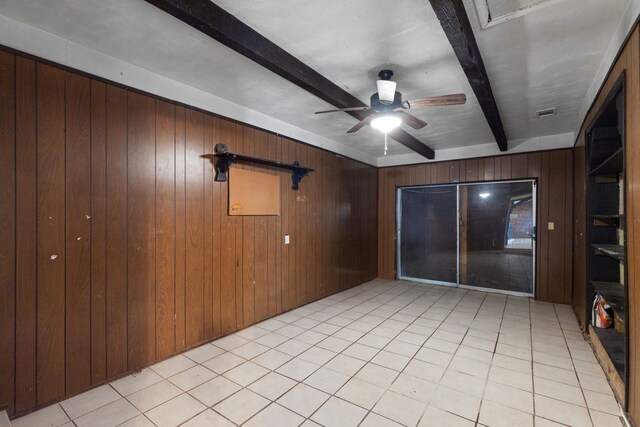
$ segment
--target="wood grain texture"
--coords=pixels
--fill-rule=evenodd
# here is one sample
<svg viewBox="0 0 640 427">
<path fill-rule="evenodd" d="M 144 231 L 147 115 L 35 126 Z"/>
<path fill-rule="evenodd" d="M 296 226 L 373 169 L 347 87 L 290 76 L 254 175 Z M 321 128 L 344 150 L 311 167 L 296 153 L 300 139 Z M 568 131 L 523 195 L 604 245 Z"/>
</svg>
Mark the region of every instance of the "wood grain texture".
<svg viewBox="0 0 640 427">
<path fill-rule="evenodd" d="M 235 302 L 236 306 L 235 313 L 236 316 L 234 329 L 239 329 L 243 327 L 244 323 L 244 300 L 245 296 L 243 290 L 243 259 L 243 218 L 233 216 L 232 221 L 234 241 L 234 276 Z M 239 152 L 243 152 L 243 128 L 235 123 L 233 126 L 233 136 L 231 140 Z"/>
<path fill-rule="evenodd" d="M 5 331 L 0 352 L 0 404 L 7 404 L 12 415 L 20 414 L 114 379 L 152 363 L 316 299 L 373 279 L 376 275 L 377 169 L 292 140 L 119 86 L 0 50 L 0 91 L 3 97 L 0 120 L 2 143 L 0 194 L 3 198 L 0 257 L 3 297 L 0 301 L 0 325 Z M 253 166 L 247 167 L 281 177 L 282 214 L 274 217 L 236 218 L 227 215 L 228 184 L 214 181 L 213 164 L 202 157 L 221 141 L 237 152 L 283 161 L 298 160 L 317 169 L 302 181 L 300 191 L 292 191 L 290 172 Z M 292 245 L 283 245 L 285 233 L 291 236 Z"/>
<path fill-rule="evenodd" d="M 205 160 L 201 157 L 204 153 L 204 114 L 191 110 L 186 110 L 186 176 L 185 180 L 186 196 L 186 277 L 185 286 L 186 344 L 188 348 L 204 341 L 204 260 L 204 170 Z"/>
<path fill-rule="evenodd" d="M 214 177 L 211 177 L 211 183 L 213 191 L 211 208 L 213 223 L 211 233 L 213 237 L 213 258 L 212 262 L 213 274 L 213 329 L 214 337 L 222 336 L 222 319 L 221 312 L 222 308 L 221 297 L 221 246 L 222 242 L 221 237 L 221 226 L 223 213 L 218 207 L 224 206 L 226 200 L 222 200 L 222 189 L 223 183 L 213 181 Z M 221 119 L 213 117 L 212 126 L 212 143 L 215 145 L 221 142 Z M 210 168 L 209 164 L 204 168 Z"/>
<path fill-rule="evenodd" d="M 529 173 L 539 173 L 538 190 L 539 197 L 537 200 L 540 210 L 539 220 L 540 226 L 537 230 L 537 245 L 540 251 L 548 254 L 549 248 L 549 228 L 548 223 L 550 220 L 550 198 L 551 187 L 549 165 L 549 153 L 544 152 L 534 157 L 529 157 Z M 536 297 L 544 301 L 548 300 L 549 268 L 550 257 L 537 260 L 537 281 L 539 285 L 536 290 Z"/>
<path fill-rule="evenodd" d="M 226 201 L 228 197 L 228 186 L 223 184 L 220 188 L 220 204 L 218 209 L 221 220 L 220 238 L 221 244 L 221 279 L 220 283 L 221 291 L 221 333 L 224 335 L 236 330 L 236 301 L 235 278 L 236 269 L 235 264 L 235 229 L 232 222 L 237 219 L 227 215 L 227 208 Z M 220 130 L 221 141 L 232 141 L 235 129 L 235 125 L 228 121 L 222 119 Z"/>
<path fill-rule="evenodd" d="M 174 324 L 175 304 L 175 237 L 176 233 L 175 200 L 175 108 L 172 104 L 158 101 L 156 105 L 155 118 L 156 127 L 155 174 L 155 210 L 156 224 L 155 255 L 156 259 L 155 282 L 155 344 L 156 358 L 162 359 L 176 352 Z"/>
<path fill-rule="evenodd" d="M 128 174 L 127 213 L 128 217 L 127 244 L 128 264 L 127 287 L 127 331 L 128 369 L 137 369 L 155 360 L 155 334 L 150 332 L 155 330 L 156 291 L 155 287 L 156 255 L 155 233 L 156 227 L 155 200 L 155 176 L 156 172 L 155 159 L 155 99 L 129 91 L 128 96 L 128 136 Z"/>
<path fill-rule="evenodd" d="M 572 305 L 581 323 L 581 328 L 586 328 L 586 260 L 585 256 L 586 252 L 586 202 L 585 161 L 585 146 L 583 144 L 573 149 L 573 162 L 574 166 L 573 187 L 573 251 L 574 251 L 572 276 Z"/>
<path fill-rule="evenodd" d="M 214 267 L 213 252 L 214 248 L 213 219 L 213 192 L 214 168 L 210 167 L 210 162 L 203 160 L 204 186 L 204 201 L 203 210 L 204 214 L 203 233 L 204 257 L 203 294 L 203 335 L 205 340 L 210 340 L 214 338 L 214 283 L 213 279 L 214 273 Z M 205 115 L 203 124 L 204 128 L 203 153 L 212 153 L 214 150 L 214 131 L 213 126 L 214 118 L 209 115 Z"/>
<path fill-rule="evenodd" d="M 255 244 L 254 248 L 255 276 L 254 288 L 255 300 L 255 321 L 259 321 L 268 317 L 269 305 L 268 248 L 270 243 L 268 232 L 268 222 L 271 217 L 260 216 L 255 219 Z M 253 152 L 255 156 L 263 158 L 269 158 L 270 154 L 267 150 L 267 133 L 260 131 L 255 131 L 255 139 Z M 273 170 L 270 168 L 261 172 L 265 173 L 274 174 Z M 272 236 L 273 240 L 277 236 Z"/>
<path fill-rule="evenodd" d="M 106 86 L 103 82 L 91 81 L 91 104 L 90 108 L 91 120 L 90 140 L 91 150 L 91 219 L 90 223 L 91 243 L 91 311 L 91 329 L 90 333 L 91 351 L 91 384 L 100 384 L 106 380 L 106 266 L 106 250 L 107 234 L 106 211 L 107 207 L 106 190 L 107 185 L 106 178 Z"/>
<path fill-rule="evenodd" d="M 107 378 L 114 378 L 127 372 L 127 271 L 128 267 L 127 256 L 127 228 L 128 222 L 127 205 L 127 91 L 107 85 L 106 92 L 107 126 L 106 140 L 107 162 L 106 213 L 107 219 L 106 282 L 107 337 L 106 341 L 107 355 Z"/>
<path fill-rule="evenodd" d="M 564 250 L 564 260 L 563 264 L 564 274 L 564 282 L 572 285 L 564 287 L 564 294 L 562 299 L 567 302 L 571 301 L 572 297 L 573 275 L 573 196 L 573 173 L 574 165 L 572 152 L 566 151 L 564 158 L 565 163 L 564 170 L 564 186 L 565 190 L 564 209 L 564 219 L 563 224 L 564 240 L 563 244 Z M 560 298 L 559 294 L 556 295 Z"/>
<path fill-rule="evenodd" d="M 37 93 L 45 96 L 38 96 L 37 111 L 37 185 L 38 189 L 37 218 L 38 261 L 37 328 L 37 404 L 42 405 L 65 396 L 65 201 L 65 72 L 48 65 L 38 64 L 37 75 Z"/>
<path fill-rule="evenodd" d="M 422 165 L 415 173 L 413 167 L 394 167 L 378 169 L 378 276 L 387 279 L 397 278 L 396 251 L 396 188 L 402 185 L 424 185 L 457 182 L 467 182 L 490 181 L 503 179 L 532 178 L 537 180 L 538 201 L 537 212 L 538 227 L 536 285 L 536 297 L 543 301 L 569 303 L 571 299 L 571 268 L 570 263 L 572 252 L 571 241 L 566 238 L 572 229 L 570 216 L 572 211 L 571 203 L 565 203 L 565 196 L 571 196 L 572 181 L 567 174 L 572 174 L 571 151 L 566 149 L 552 151 L 433 163 Z M 555 231 L 546 231 L 547 221 L 555 221 Z M 555 199 L 563 201 L 552 206 L 548 202 L 552 192 Z M 548 267 L 551 262 L 552 268 Z"/>
<path fill-rule="evenodd" d="M 551 255 L 548 259 L 547 265 L 548 267 L 546 293 L 544 300 L 555 301 L 565 301 L 565 289 L 562 287 L 552 286 L 554 281 L 565 282 L 564 272 L 565 262 L 565 251 L 566 247 L 565 236 L 565 228 L 570 227 L 570 223 L 566 225 L 566 212 L 567 208 L 565 204 L 567 193 L 567 186 L 565 180 L 565 165 L 566 167 L 565 155 L 570 155 L 570 152 L 560 151 L 549 152 L 549 185 L 548 189 L 549 199 L 549 214 L 548 221 L 554 223 L 555 227 L 553 231 L 549 231 L 547 240 L 548 242 L 547 250 Z"/>
<path fill-rule="evenodd" d="M 175 225 L 176 229 L 175 242 L 175 266 L 174 281 L 175 304 L 174 311 L 176 352 L 186 348 L 186 302 L 185 298 L 186 286 L 186 190 L 185 182 L 186 172 L 186 111 L 184 107 L 175 106 L 175 113 Z"/>
<path fill-rule="evenodd" d="M 37 212 L 37 179 L 35 167 L 21 167 L 16 169 L 16 273 L 16 312 L 16 353 L 21 356 L 16 359 L 15 390 L 15 411 L 20 412 L 36 406 L 36 332 L 37 256 L 36 236 Z M 36 165 L 36 65 L 34 61 L 16 56 L 16 165 Z M 3 112 L 2 117 L 7 117 Z"/>
<path fill-rule="evenodd" d="M 251 216 L 243 216 L 238 222 L 242 228 L 242 259 L 240 272 L 242 279 L 242 303 L 243 311 L 242 328 L 255 323 L 255 217 Z M 247 155 L 251 156 L 255 155 L 254 145 L 255 129 L 245 127 L 242 130 L 242 148 Z M 249 165 L 248 169 L 256 169 Z"/>
<path fill-rule="evenodd" d="M 0 198 L 3 208 L 0 217 L 0 328 L 3 337 L 0 350 L 0 405 L 7 405 L 9 412 L 15 411 L 15 380 L 16 364 L 14 348 L 16 344 L 16 314 L 15 310 L 16 294 L 16 142 L 16 100 L 15 96 L 16 76 L 15 56 L 4 52 L 0 52 L 0 117 Z"/>
<path fill-rule="evenodd" d="M 66 165 L 65 182 L 66 223 L 65 225 L 66 251 L 65 352 L 65 364 L 74 368 L 66 370 L 66 394 L 74 394 L 89 387 L 91 383 L 91 196 L 91 104 L 90 79 L 66 73 L 66 98 L 65 105 L 66 133 L 65 156 Z"/>
</svg>

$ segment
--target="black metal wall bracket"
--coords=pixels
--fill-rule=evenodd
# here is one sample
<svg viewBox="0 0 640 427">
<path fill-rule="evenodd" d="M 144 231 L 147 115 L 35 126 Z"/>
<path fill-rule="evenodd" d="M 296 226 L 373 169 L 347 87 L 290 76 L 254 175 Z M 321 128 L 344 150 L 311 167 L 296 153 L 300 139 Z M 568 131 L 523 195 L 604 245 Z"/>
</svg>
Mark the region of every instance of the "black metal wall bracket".
<svg viewBox="0 0 640 427">
<path fill-rule="evenodd" d="M 216 172 L 216 176 L 215 180 L 219 182 L 226 182 L 228 179 L 228 172 L 231 165 L 239 161 L 259 164 L 263 165 L 292 171 L 292 190 L 298 190 L 300 181 L 310 172 L 314 171 L 314 169 L 304 167 L 299 165 L 298 160 L 290 164 L 229 152 L 226 144 L 217 144 L 215 147 L 215 153 L 213 156 L 209 155 L 202 156 L 209 158 L 213 161 L 213 157 L 217 158 L 215 166 Z"/>
</svg>

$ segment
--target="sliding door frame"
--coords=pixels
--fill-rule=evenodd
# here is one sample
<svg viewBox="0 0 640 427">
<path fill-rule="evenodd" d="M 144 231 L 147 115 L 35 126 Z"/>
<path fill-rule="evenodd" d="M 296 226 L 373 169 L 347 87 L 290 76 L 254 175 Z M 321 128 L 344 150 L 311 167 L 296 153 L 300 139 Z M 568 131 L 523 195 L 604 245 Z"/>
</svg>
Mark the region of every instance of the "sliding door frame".
<svg viewBox="0 0 640 427">
<path fill-rule="evenodd" d="M 403 280 L 420 283 L 474 290 L 526 297 L 535 297 L 536 292 L 537 248 L 537 180 L 532 178 L 524 179 L 501 180 L 460 183 L 433 184 L 401 186 L 396 188 L 396 241 L 397 277 L 399 280 Z M 527 293 L 500 289 L 488 288 L 462 284 L 460 282 L 460 187 L 465 186 L 487 185 L 496 184 L 519 183 L 530 183 L 532 187 L 533 230 L 534 230 L 532 242 L 532 262 L 533 288 L 531 293 Z M 401 236 L 402 226 L 402 191 L 407 189 L 418 188 L 434 188 L 437 187 L 456 187 L 456 245 L 457 249 L 456 258 L 456 283 L 403 276 L 402 271 Z"/>
<path fill-rule="evenodd" d="M 450 287 L 457 287 L 460 279 L 459 258 L 459 234 L 460 228 L 459 205 L 459 187 L 457 183 L 449 184 L 417 185 L 397 187 L 396 200 L 396 210 L 397 214 L 396 221 L 397 244 L 396 248 L 397 266 L 397 279 L 427 284 L 431 284 Z M 401 259 L 401 229 L 402 207 L 402 190 L 414 188 L 436 188 L 439 187 L 456 187 L 456 210 L 457 214 L 456 239 L 456 282 L 450 282 L 402 276 Z"/>
</svg>

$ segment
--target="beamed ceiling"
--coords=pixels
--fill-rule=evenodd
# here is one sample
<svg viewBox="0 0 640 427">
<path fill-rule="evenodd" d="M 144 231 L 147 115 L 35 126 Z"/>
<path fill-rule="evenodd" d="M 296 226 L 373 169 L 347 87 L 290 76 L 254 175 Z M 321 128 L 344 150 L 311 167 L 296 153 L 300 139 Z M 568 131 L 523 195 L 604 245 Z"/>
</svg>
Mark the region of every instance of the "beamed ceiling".
<svg viewBox="0 0 640 427">
<path fill-rule="evenodd" d="M 355 134 L 345 134 L 359 119 L 345 113 L 314 115 L 315 111 L 334 108 L 336 104 L 286 79 L 168 13 L 143 0 L 0 0 L 0 14 L 4 28 L 0 30 L 0 43 L 161 95 L 191 104 L 371 163 L 380 165 L 426 161 L 408 147 L 390 139 L 388 157 L 383 156 L 383 134 L 367 126 Z M 377 72 L 390 67 L 404 99 L 463 92 L 468 96 L 466 105 L 422 109 L 410 112 L 429 124 L 419 131 L 403 125 L 405 137 L 435 149 L 435 158 L 453 148 L 457 156 L 499 153 L 496 129 L 489 126 L 485 96 L 472 86 L 439 19 L 433 8 L 456 1 L 442 0 L 353 0 L 347 1 L 329 0 L 314 2 L 287 0 L 260 2 L 248 0 L 218 0 L 214 3 L 353 98 L 367 103 L 375 88 Z M 566 146 L 578 123 L 581 106 L 630 0 L 547 0 L 523 14 L 487 25 L 472 0 L 464 0 L 464 6 L 495 100 L 495 110 L 501 121 L 509 150 L 536 148 L 536 141 L 546 136 L 544 148 Z M 50 53 L 42 45 L 56 45 L 51 38 L 65 41 L 66 53 Z M 538 120 L 536 110 L 555 107 L 557 115 Z M 135 78 L 124 72 L 126 63 L 141 69 Z M 168 89 L 174 83 L 197 90 L 198 98 L 186 90 Z M 205 94 L 223 101 L 216 104 L 202 101 Z M 144 87 L 156 75 L 164 84 Z"/>
</svg>

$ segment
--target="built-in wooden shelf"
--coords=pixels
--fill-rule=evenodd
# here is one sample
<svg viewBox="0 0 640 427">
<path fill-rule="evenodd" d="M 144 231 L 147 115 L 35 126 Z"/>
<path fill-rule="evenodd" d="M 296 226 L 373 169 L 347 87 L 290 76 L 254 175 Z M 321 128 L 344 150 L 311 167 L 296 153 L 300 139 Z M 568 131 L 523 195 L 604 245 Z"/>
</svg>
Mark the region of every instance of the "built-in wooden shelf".
<svg viewBox="0 0 640 427">
<path fill-rule="evenodd" d="M 625 108 L 624 71 L 606 97 L 593 121 L 589 125 L 585 136 L 586 232 L 587 253 L 586 262 L 587 284 L 586 301 L 587 319 L 591 322 L 593 315 L 591 309 L 596 295 L 602 296 L 615 314 L 612 327 L 603 329 L 589 325 L 588 330 L 597 357 L 615 391 L 616 395 L 620 402 L 625 402 L 625 382 L 627 378 L 627 353 L 629 334 L 627 323 L 628 314 L 625 308 L 627 306 L 625 250 L 624 244 L 627 240 L 625 234 L 625 189 L 623 176 L 625 161 L 625 137 L 624 130 Z"/>
<path fill-rule="evenodd" d="M 622 245 L 608 244 L 591 244 L 599 253 L 610 257 L 615 259 L 619 261 L 625 261 L 624 247 Z"/>
<path fill-rule="evenodd" d="M 604 329 L 592 327 L 591 329 L 596 333 L 599 342 L 601 346 L 605 351 L 621 382 L 625 377 L 625 355 L 626 339 L 624 333 L 616 331 L 615 328 L 610 328 Z"/>
<path fill-rule="evenodd" d="M 611 175 L 620 174 L 623 170 L 623 162 L 624 158 L 623 153 L 623 149 L 621 148 L 617 150 L 610 156 L 601 163 L 593 168 L 588 174 L 589 176 L 604 175 Z"/>
<path fill-rule="evenodd" d="M 591 215 L 594 221 L 594 226 L 601 227 L 618 227 L 620 219 L 624 218 L 624 214 L 598 214 L 596 215 Z"/>
<path fill-rule="evenodd" d="M 613 310 L 617 312 L 621 318 L 624 318 L 625 306 L 624 308 L 625 294 L 624 285 L 620 283 L 597 281 L 591 281 L 591 283 L 594 288 L 607 302 L 611 306 Z"/>
</svg>

